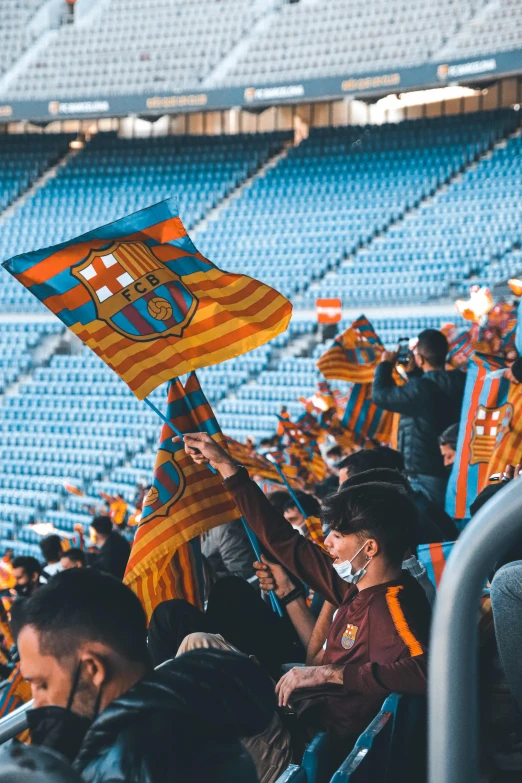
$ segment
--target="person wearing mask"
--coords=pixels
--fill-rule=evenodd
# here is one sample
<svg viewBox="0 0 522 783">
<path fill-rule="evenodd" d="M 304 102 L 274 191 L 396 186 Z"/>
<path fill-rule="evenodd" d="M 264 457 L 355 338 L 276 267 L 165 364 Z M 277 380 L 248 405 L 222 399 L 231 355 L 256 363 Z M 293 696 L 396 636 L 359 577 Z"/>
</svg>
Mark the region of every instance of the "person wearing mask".
<svg viewBox="0 0 522 783">
<path fill-rule="evenodd" d="M 92 566 L 100 570 L 112 575 L 121 580 L 123 579 L 130 553 L 130 544 L 122 535 L 114 530 L 112 520 L 106 516 L 97 516 L 92 521 L 90 527 L 90 534 L 91 538 L 98 547 L 100 551 L 99 556 Z"/>
<path fill-rule="evenodd" d="M 86 564 L 85 552 L 78 548 L 70 548 L 63 553 L 61 557 L 61 561 L 62 570 L 68 570 L 72 568 L 83 568 Z"/>
<path fill-rule="evenodd" d="M 203 779 L 220 783 L 256 783 L 257 779 L 252 761 L 239 741 L 239 736 L 250 736 L 265 730 L 274 716 L 275 702 L 270 680 L 258 664 L 243 655 L 228 651 L 204 650 L 189 652 L 153 671 L 148 654 L 146 616 L 137 596 L 117 579 L 94 569 L 69 569 L 58 574 L 26 602 L 15 627 L 23 677 L 30 683 L 35 706 L 27 713 L 32 745 L 49 747 L 68 758 L 85 783 L 192 783 Z"/>
<path fill-rule="evenodd" d="M 292 705 L 300 714 L 309 730 L 326 730 L 343 738 L 354 740 L 377 713 L 386 695 L 393 691 L 422 695 L 426 693 L 427 646 L 430 622 L 430 607 L 423 589 L 401 566 L 413 538 L 418 512 L 410 497 L 395 487 L 379 482 L 350 486 L 327 498 L 322 505 L 322 521 L 332 529 L 325 541 L 328 553 L 299 534 L 273 508 L 247 471 L 205 433 L 184 434 L 185 450 L 197 464 L 208 463 L 218 471 L 241 512 L 271 557 L 275 558 L 294 576 L 309 585 L 337 610 L 326 637 L 326 649 L 315 655 L 317 665 L 294 668 L 280 679 L 276 689 L 280 706 Z M 302 591 L 298 587 L 285 597 L 285 608 L 302 597 Z M 318 643 L 312 632 L 308 652 Z"/>
<path fill-rule="evenodd" d="M 417 372 L 422 371 L 422 375 L 410 374 L 408 382 L 401 386 L 397 385 L 393 377 L 394 368 L 397 362 L 398 352 L 384 351 L 375 372 L 372 391 L 372 401 L 382 409 L 401 414 L 398 437 L 399 450 L 404 458 L 406 472 L 414 488 L 421 491 L 432 501 L 443 507 L 447 480 L 447 476 L 438 443 L 438 436 L 450 425 L 459 422 L 466 376 L 459 370 L 447 371 L 445 367 L 448 345 L 445 335 L 438 330 L 428 329 L 421 332 L 413 352 L 413 361 Z"/>
<path fill-rule="evenodd" d="M 40 578 L 42 574 L 42 569 L 40 564 L 36 558 L 29 556 L 18 556 L 13 561 L 13 573 L 16 583 L 14 589 L 19 597 L 28 597 L 34 594 L 36 590 L 40 587 Z"/>
<path fill-rule="evenodd" d="M 62 546 L 62 541 L 59 535 L 53 534 L 42 539 L 39 543 L 40 548 L 46 564 L 43 570 L 43 576 L 48 579 L 61 570 L 62 570 L 61 559 L 63 553 Z"/>
<path fill-rule="evenodd" d="M 305 536 L 308 534 L 306 523 L 306 518 L 313 517 L 319 518 L 321 509 L 320 503 L 313 495 L 300 491 L 293 492 L 299 503 L 300 509 L 294 498 L 290 496 L 283 507 L 283 515 L 293 528 Z M 306 516 L 303 515 L 303 511 Z"/>
<path fill-rule="evenodd" d="M 455 462 L 459 428 L 459 424 L 457 423 L 447 428 L 439 437 L 438 441 L 441 454 L 444 462 L 444 466 L 448 472 L 451 472 L 451 468 Z"/>
</svg>

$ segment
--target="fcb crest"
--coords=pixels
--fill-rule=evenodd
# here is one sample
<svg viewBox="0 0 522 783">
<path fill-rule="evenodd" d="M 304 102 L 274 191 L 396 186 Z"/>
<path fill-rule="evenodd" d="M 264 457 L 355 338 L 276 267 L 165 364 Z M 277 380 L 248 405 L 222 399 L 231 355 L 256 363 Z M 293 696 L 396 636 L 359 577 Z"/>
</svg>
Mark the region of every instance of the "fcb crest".
<svg viewBox="0 0 522 783">
<path fill-rule="evenodd" d="M 358 630 L 358 626 L 348 624 L 342 636 L 341 642 L 343 649 L 351 649 L 354 645 L 356 637 Z"/>
<path fill-rule="evenodd" d="M 158 517 L 167 516 L 173 504 L 182 496 L 185 489 L 185 478 L 175 459 L 175 454 L 168 449 L 159 449 L 152 485 L 144 501 L 140 526 L 149 522 Z"/>
<path fill-rule="evenodd" d="M 180 277 L 162 264 L 147 245 L 141 242 L 116 242 L 102 250 L 92 250 L 86 259 L 71 269 L 72 273 L 87 289 L 95 305 L 98 317 L 124 336 L 143 341 L 169 336 L 180 337 L 193 316 L 198 304 L 196 297 L 185 286 Z"/>
<path fill-rule="evenodd" d="M 481 405 L 477 407 L 477 412 L 472 427 L 472 435 L 470 443 L 470 457 L 469 464 L 488 463 L 493 453 L 495 447 L 509 430 L 513 413 L 513 408 L 511 404 L 507 403 L 497 408 L 489 408 Z"/>
</svg>

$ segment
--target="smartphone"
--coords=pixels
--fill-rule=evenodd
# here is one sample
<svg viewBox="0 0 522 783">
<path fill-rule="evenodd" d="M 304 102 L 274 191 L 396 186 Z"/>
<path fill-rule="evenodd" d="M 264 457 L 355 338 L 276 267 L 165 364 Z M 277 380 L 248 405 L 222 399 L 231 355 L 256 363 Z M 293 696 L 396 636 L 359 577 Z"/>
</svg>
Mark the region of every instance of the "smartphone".
<svg viewBox="0 0 522 783">
<path fill-rule="evenodd" d="M 398 363 L 404 365 L 408 363 L 410 354 L 409 341 L 409 337 L 400 337 L 398 343 Z"/>
</svg>

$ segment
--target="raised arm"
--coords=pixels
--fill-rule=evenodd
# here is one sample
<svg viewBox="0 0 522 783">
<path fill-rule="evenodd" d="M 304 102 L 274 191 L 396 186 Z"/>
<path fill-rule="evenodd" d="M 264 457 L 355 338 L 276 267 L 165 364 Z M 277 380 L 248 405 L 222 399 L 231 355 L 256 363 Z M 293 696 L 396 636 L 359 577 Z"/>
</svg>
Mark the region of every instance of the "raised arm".
<svg viewBox="0 0 522 783">
<path fill-rule="evenodd" d="M 422 411 L 421 398 L 416 380 L 408 382 L 402 386 L 398 386 L 393 379 L 393 371 L 394 365 L 392 361 L 384 360 L 376 367 L 372 389 L 372 402 L 385 410 L 408 415 L 414 415 Z M 424 397 L 424 406 L 427 401 Z"/>
<path fill-rule="evenodd" d="M 319 593 L 323 597 L 337 607 L 352 588 L 335 573 L 330 556 L 314 543 L 306 539 L 291 527 L 282 514 L 272 507 L 260 488 L 249 478 L 247 470 L 239 466 L 226 451 L 221 448 L 207 433 L 184 434 L 185 451 L 199 464 L 210 463 L 222 476 L 226 488 L 235 500 L 240 512 L 266 549 L 292 574 Z"/>
</svg>

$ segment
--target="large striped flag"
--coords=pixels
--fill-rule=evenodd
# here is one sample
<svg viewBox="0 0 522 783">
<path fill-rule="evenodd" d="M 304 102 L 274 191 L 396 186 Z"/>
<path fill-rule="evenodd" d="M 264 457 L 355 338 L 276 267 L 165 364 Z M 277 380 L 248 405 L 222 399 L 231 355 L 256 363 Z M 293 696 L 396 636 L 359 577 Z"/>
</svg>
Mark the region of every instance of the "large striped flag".
<svg viewBox="0 0 522 783">
<path fill-rule="evenodd" d="M 460 522 L 461 526 L 470 518 L 470 505 L 486 485 L 490 472 L 490 462 L 493 455 L 503 443 L 505 435 L 513 429 L 513 405 L 508 401 L 510 382 L 503 377 L 504 362 L 501 358 L 475 354 L 469 360 L 460 424 L 456 457 L 448 484 L 446 499 L 446 512 Z"/>
<path fill-rule="evenodd" d="M 316 366 L 327 380 L 343 380 L 356 383 L 372 383 L 374 372 L 384 348 L 373 327 L 365 316 L 361 314 L 345 332 L 336 338 L 333 344 L 319 359 Z"/>
<path fill-rule="evenodd" d="M 522 386 L 518 384 L 509 384 L 509 389 L 507 395 L 506 415 L 509 415 L 509 425 L 503 432 L 501 437 L 497 439 L 488 466 L 487 475 L 492 475 L 493 473 L 504 472 L 506 465 L 510 464 L 515 465 L 522 462 Z"/>
<path fill-rule="evenodd" d="M 219 269 L 196 250 L 179 217 L 173 198 L 61 244 L 12 258 L 3 265 L 125 381 L 140 400 L 160 384 L 194 369 L 219 363 L 262 345 L 287 328 L 291 315 L 291 305 L 286 298 L 270 287 L 245 275 L 228 273 Z"/>
<path fill-rule="evenodd" d="M 185 451 L 183 442 L 173 443 L 173 431 L 164 423 L 155 468 L 153 482 L 144 503 L 141 522 L 137 530 L 124 580 L 138 595 L 149 617 L 157 604 L 170 598 L 183 597 L 195 604 L 199 602 L 194 553 L 188 542 L 203 532 L 238 518 L 239 512 L 232 498 L 225 490 L 219 475 L 212 473 L 206 465 L 197 465 Z M 166 416 L 180 432 L 208 432 L 219 444 L 227 446 L 212 410 L 202 391 L 195 373 L 191 373 L 184 387 L 178 379 L 170 381 Z"/>
<path fill-rule="evenodd" d="M 356 444 L 363 445 L 369 441 L 377 441 L 381 443 L 391 443 L 393 438 L 394 420 L 395 414 L 380 408 L 372 402 L 372 386 L 368 383 L 362 384 L 353 384 L 341 423 L 342 427 L 352 433 Z"/>
</svg>

